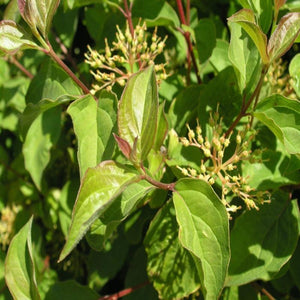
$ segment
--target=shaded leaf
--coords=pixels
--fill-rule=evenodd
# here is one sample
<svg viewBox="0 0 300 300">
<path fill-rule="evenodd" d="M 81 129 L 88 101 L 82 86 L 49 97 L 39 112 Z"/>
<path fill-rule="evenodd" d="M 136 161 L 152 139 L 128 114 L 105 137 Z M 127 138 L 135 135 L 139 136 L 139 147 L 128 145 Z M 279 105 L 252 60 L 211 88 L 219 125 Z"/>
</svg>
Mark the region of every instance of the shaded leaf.
<svg viewBox="0 0 300 300">
<path fill-rule="evenodd" d="M 112 161 L 104 161 L 94 168 L 88 169 L 82 180 L 72 215 L 72 222 L 69 231 L 66 243 L 60 255 L 59 261 L 63 260 L 68 255 L 81 239 L 91 225 L 100 215 L 104 213 L 113 202 L 123 191 L 129 184 L 138 180 L 138 175 L 118 164 Z"/>
<path fill-rule="evenodd" d="M 37 287 L 35 269 L 33 259 L 32 247 L 31 238 L 31 232 L 32 222 L 33 218 L 31 218 L 19 231 L 14 237 L 10 244 L 8 252 L 6 257 L 5 264 L 5 276 L 6 282 L 11 293 L 14 299 L 18 300 L 20 299 L 37 300 L 41 299 Z"/>
<path fill-rule="evenodd" d="M 33 122 L 28 130 L 23 146 L 23 152 L 25 164 L 25 167 L 29 172 L 36 186 L 41 190 L 42 184 L 42 176 L 44 171 L 50 160 L 50 151 L 53 145 L 57 142 L 60 135 L 61 127 L 61 108 L 57 106 L 50 109 L 39 115 Z"/>
<path fill-rule="evenodd" d="M 36 118 L 43 113 L 48 110 L 52 108 L 69 102 L 76 99 L 76 97 L 68 95 L 62 95 L 55 100 L 49 99 L 43 99 L 36 104 L 30 103 L 27 105 L 22 115 L 21 115 L 19 123 L 20 131 L 22 138 L 25 139 L 27 133 L 30 127 Z"/>
<path fill-rule="evenodd" d="M 221 201 L 210 186 L 205 181 L 190 179 L 182 179 L 177 182 L 175 186 L 175 191 L 173 194 L 173 199 L 176 211 L 176 216 L 179 227 L 179 239 L 181 243 L 199 262 L 199 274 L 201 282 L 202 290 L 206 299 L 217 299 L 222 290 L 227 272 L 230 257 L 229 238 L 229 226 L 227 213 L 225 208 Z"/>
<path fill-rule="evenodd" d="M 198 23 L 194 30 L 195 31 L 196 45 L 200 62 L 203 63 L 208 59 L 209 59 L 216 45 L 216 30 L 214 22 L 211 19 L 207 18 L 205 19 L 201 19 Z"/>
<path fill-rule="evenodd" d="M 27 38 L 24 32 L 14 21 L 10 20 L 3 20 L 1 21 L 0 22 L 0 57 L 1 55 L 10 54 L 15 54 L 18 50 L 22 49 L 31 48 L 38 48 L 38 45 L 37 45 L 32 41 Z"/>
<path fill-rule="evenodd" d="M 157 214 L 151 223 L 144 241 L 148 258 L 147 270 L 151 281 L 158 292 L 161 299 L 179 299 L 186 297 L 200 288 L 200 281 L 199 276 L 195 267 L 195 263 L 190 253 L 182 247 L 178 239 L 178 225 L 176 221 L 175 210 L 172 202 L 168 202 Z"/>
<path fill-rule="evenodd" d="M 128 142 L 132 149 L 134 150 L 134 145 L 136 142 L 136 158 L 138 161 L 142 161 L 146 158 L 154 143 L 157 128 L 158 108 L 158 100 L 157 87 L 154 69 L 152 66 L 132 76 L 129 80 L 122 95 L 119 105 L 118 116 L 118 122 L 119 136 L 123 139 Z"/>
<path fill-rule="evenodd" d="M 300 12 L 296 13 L 289 13 L 282 17 L 278 25 L 273 33 L 270 38 L 268 44 L 267 49 L 270 61 L 274 61 L 284 55 L 291 47 L 299 34 L 300 30 Z"/>
<path fill-rule="evenodd" d="M 114 142 L 112 134 L 114 123 L 109 114 L 104 110 L 100 108 L 92 96 L 88 95 L 74 102 L 69 106 L 67 111 L 71 116 L 78 143 L 78 159 L 80 171 L 80 177 L 82 178 L 89 167 L 94 167 L 104 160 L 110 158 L 114 149 Z M 101 102 L 101 97 L 98 101 Z"/>
<path fill-rule="evenodd" d="M 280 95 L 274 95 L 267 98 L 260 102 L 255 111 L 254 116 L 267 126 L 284 145 L 287 151 L 292 154 L 300 154 L 300 102 L 296 100 L 292 100 L 284 97 Z"/>
<path fill-rule="evenodd" d="M 258 279 L 269 280 L 275 275 L 290 258 L 296 247 L 299 233 L 298 222 L 298 207 L 296 201 L 289 201 L 287 193 L 279 192 L 273 195 L 271 203 L 261 206 L 259 211 L 253 210 L 247 211 L 236 219 L 234 226 L 231 233 L 231 248 L 232 256 L 229 268 L 229 274 L 226 283 L 228 286 L 244 284 Z"/>
<path fill-rule="evenodd" d="M 252 10 L 248 9 L 243 9 L 232 15 L 229 19 L 228 17 L 228 22 L 238 23 L 249 35 L 255 44 L 260 53 L 261 58 L 264 64 L 268 64 L 269 63 L 269 59 L 267 51 L 267 38 L 265 34 L 264 34 L 256 23 L 254 14 Z"/>
<path fill-rule="evenodd" d="M 164 110 L 165 103 L 163 103 L 159 105 L 158 116 L 157 123 L 158 121 L 157 127 L 155 139 L 153 147 L 154 150 L 160 150 L 160 148 L 162 145 L 166 137 L 168 130 L 168 123 Z"/>
</svg>

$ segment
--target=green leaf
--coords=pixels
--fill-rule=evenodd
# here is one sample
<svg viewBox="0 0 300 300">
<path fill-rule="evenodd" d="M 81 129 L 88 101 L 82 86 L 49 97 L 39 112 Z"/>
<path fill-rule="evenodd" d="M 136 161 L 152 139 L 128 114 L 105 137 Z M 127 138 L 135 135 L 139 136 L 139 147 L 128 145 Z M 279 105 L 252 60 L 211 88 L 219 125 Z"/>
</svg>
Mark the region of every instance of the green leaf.
<svg viewBox="0 0 300 300">
<path fill-rule="evenodd" d="M 175 191 L 173 194 L 173 199 L 176 211 L 176 216 L 179 227 L 179 239 L 181 243 L 200 263 L 200 267 L 199 274 L 201 282 L 202 290 L 206 299 L 217 299 L 222 290 L 227 272 L 230 257 L 229 238 L 229 225 L 227 213 L 225 208 L 221 201 L 210 186 L 205 181 L 190 179 L 182 179 L 177 182 L 175 186 Z"/>
<path fill-rule="evenodd" d="M 119 105 L 118 116 L 118 122 L 119 134 L 121 138 L 128 142 L 132 150 L 136 144 L 136 153 L 132 153 L 136 158 L 137 162 L 141 160 L 142 161 L 146 158 L 154 143 L 157 128 L 158 108 L 158 100 L 157 87 L 154 69 L 152 66 L 132 76 L 129 80 L 122 95 Z"/>
<path fill-rule="evenodd" d="M 53 145 L 57 142 L 60 135 L 61 127 L 61 108 L 57 106 L 50 109 L 39 115 L 33 122 L 28 130 L 23 146 L 23 152 L 25 163 L 25 167 L 29 172 L 36 186 L 40 189 L 42 188 L 42 176 L 44 171 L 50 160 L 50 151 Z"/>
<path fill-rule="evenodd" d="M 299 290 L 300 286 L 300 240 L 298 240 L 297 248 L 296 249 L 290 261 L 290 267 L 289 269 L 292 277 L 298 288 Z"/>
<path fill-rule="evenodd" d="M 49 99 L 43 99 L 36 104 L 30 103 L 27 105 L 22 115 L 21 115 L 19 123 L 20 131 L 22 138 L 25 139 L 27 133 L 30 127 L 37 117 L 46 111 L 52 108 L 69 102 L 76 99 L 76 97 L 68 95 L 62 95 L 55 100 Z"/>
<path fill-rule="evenodd" d="M 66 280 L 68 281 L 61 282 L 57 282 L 53 285 L 50 288 L 46 295 L 45 300 L 53 300 L 57 299 L 72 300 L 80 300 L 84 299 L 87 300 L 95 300 L 99 299 L 99 295 L 94 291 L 88 287 L 78 284 L 76 281 L 72 280 Z"/>
<path fill-rule="evenodd" d="M 292 78 L 293 78 L 292 83 L 292 85 L 298 97 L 300 98 L 300 53 L 298 53 L 298 54 L 294 56 L 290 63 L 289 68 L 289 73 Z"/>
<path fill-rule="evenodd" d="M 286 98 L 280 95 L 274 95 L 267 98 L 260 102 L 254 114 L 254 116 L 267 126 L 284 145 L 287 151 L 292 154 L 300 154 L 300 105 L 299 101 Z"/>
<path fill-rule="evenodd" d="M 147 1 L 139 0 L 135 0 L 133 5 L 132 14 L 134 17 L 141 18 L 146 20 L 148 26 L 164 26 L 171 25 L 172 27 L 176 27 L 180 26 L 180 22 L 178 16 L 176 12 L 168 2 L 164 1 L 157 0 Z"/>
<path fill-rule="evenodd" d="M 178 225 L 176 221 L 175 210 L 173 204 L 169 201 L 157 214 L 151 223 L 144 241 L 148 258 L 148 264 L 147 268 L 148 274 L 155 288 L 158 292 L 161 299 L 182 299 L 200 288 L 200 281 L 193 258 L 189 252 L 182 247 L 178 239 Z"/>
<path fill-rule="evenodd" d="M 216 30 L 214 22 L 211 19 L 207 18 L 205 19 L 201 19 L 198 23 L 194 30 L 195 31 L 196 45 L 200 62 L 203 63 L 208 59 L 209 59 L 216 45 Z"/>
<path fill-rule="evenodd" d="M 252 10 L 248 9 L 242 9 L 227 19 L 229 23 L 236 23 L 240 25 L 248 34 L 251 38 L 255 44 L 260 53 L 261 58 L 264 64 L 268 64 L 269 63 L 269 59 L 267 51 L 267 38 L 266 36 L 259 27 L 256 23 L 254 14 Z"/>
<path fill-rule="evenodd" d="M 300 30 L 300 12 L 296 13 L 289 13 L 282 17 L 279 23 L 269 40 L 267 48 L 268 55 L 271 62 L 279 58 L 285 54 L 291 47 L 299 34 Z"/>
<path fill-rule="evenodd" d="M 78 96 L 83 94 L 78 87 L 73 81 L 59 66 L 54 63 L 49 59 L 46 59 L 39 70 L 36 75 L 31 82 L 26 95 L 26 103 L 37 103 L 41 100 L 45 98 L 53 99 L 57 99 L 63 95 Z"/>
<path fill-rule="evenodd" d="M 261 206 L 259 211 L 254 210 L 248 211 L 237 218 L 231 233 L 231 260 L 229 268 L 229 274 L 226 282 L 227 286 L 240 285 L 260 279 L 268 281 L 275 275 L 290 258 L 296 247 L 299 233 L 298 222 L 298 207 L 296 201 L 290 201 L 288 195 L 282 192 L 279 192 L 273 195 L 271 203 Z"/>
<path fill-rule="evenodd" d="M 27 37 L 25 33 L 14 21 L 10 20 L 3 20 L 1 21 L 0 22 L 0 56 L 3 55 L 10 54 L 14 54 L 21 49 L 32 48 L 38 48 L 38 45 L 37 45 Z"/>
<path fill-rule="evenodd" d="M 163 103 L 159 105 L 158 116 L 157 123 L 158 121 L 156 133 L 155 140 L 153 147 L 154 150 L 158 151 L 162 145 L 166 137 L 168 130 L 168 123 L 164 110 L 165 103 Z"/>
<path fill-rule="evenodd" d="M 231 36 L 230 43 L 229 47 L 228 56 L 234 67 L 237 75 L 239 86 L 241 91 L 245 90 L 245 94 L 251 94 L 255 88 L 259 77 L 261 73 L 261 62 L 259 53 L 255 45 L 250 38 L 246 34 L 242 27 L 235 23 L 230 23 Z"/>
<path fill-rule="evenodd" d="M 60 255 L 59 261 L 62 261 L 72 250 L 81 239 L 91 225 L 100 215 L 104 213 L 113 202 L 124 190 L 129 184 L 138 181 L 138 175 L 128 170 L 124 167 L 112 161 L 104 161 L 94 168 L 88 169 L 83 178 L 81 184 L 73 211 L 72 218 L 72 222 L 69 231 L 66 243 Z"/>
<path fill-rule="evenodd" d="M 52 21 L 54 15 L 59 4 L 60 0 L 18 0 L 18 4 L 21 15 L 33 31 L 37 31 L 37 27 L 41 33 L 42 33 L 43 37 L 47 38 Z"/>
<path fill-rule="evenodd" d="M 31 217 L 30 219 L 14 237 L 10 244 L 8 252 L 6 257 L 5 264 L 5 276 L 6 282 L 11 293 L 14 299 L 19 300 L 17 299 L 39 300 L 40 298 L 37 287 L 35 269 L 34 265 L 32 252 L 31 233 L 32 222 L 33 218 Z"/>
<path fill-rule="evenodd" d="M 78 143 L 78 159 L 80 171 L 80 177 L 82 178 L 88 168 L 97 166 L 102 161 L 111 157 L 114 149 L 114 141 L 112 133 L 114 127 L 114 123 L 110 115 L 104 110 L 100 108 L 92 96 L 89 95 L 85 97 L 77 100 L 70 105 L 67 111 L 70 115 L 72 119 L 74 128 Z M 99 104 L 102 100 L 100 96 Z"/>
</svg>

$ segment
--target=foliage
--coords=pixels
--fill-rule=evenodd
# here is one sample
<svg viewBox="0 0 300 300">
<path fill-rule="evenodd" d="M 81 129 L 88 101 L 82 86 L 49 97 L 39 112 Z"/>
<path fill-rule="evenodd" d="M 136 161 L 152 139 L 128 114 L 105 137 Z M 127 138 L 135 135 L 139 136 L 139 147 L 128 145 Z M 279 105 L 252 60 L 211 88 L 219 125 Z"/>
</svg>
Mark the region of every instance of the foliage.
<svg viewBox="0 0 300 300">
<path fill-rule="evenodd" d="M 300 58 L 299 53 L 300 1 L 270 0 L 159 1 L 73 0 L 13 0 L 1 1 L 0 42 L 0 210 L 0 299 L 149 299 L 300 299 L 299 254 L 300 119 Z"/>
</svg>

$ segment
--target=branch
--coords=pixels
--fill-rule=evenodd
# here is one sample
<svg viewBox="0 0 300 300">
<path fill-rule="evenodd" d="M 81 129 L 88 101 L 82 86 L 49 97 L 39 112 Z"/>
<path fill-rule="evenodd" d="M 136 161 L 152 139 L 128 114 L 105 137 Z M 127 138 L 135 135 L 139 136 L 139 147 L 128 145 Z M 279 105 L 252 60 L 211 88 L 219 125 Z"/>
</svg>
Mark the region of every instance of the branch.
<svg viewBox="0 0 300 300">
<path fill-rule="evenodd" d="M 10 56 L 8 59 L 4 59 L 7 61 L 12 63 L 13 64 L 27 76 L 28 78 L 33 79 L 34 77 L 34 75 L 21 64 L 14 56 Z"/>
<path fill-rule="evenodd" d="M 201 84 L 202 82 L 201 78 L 199 74 L 199 71 L 196 59 L 193 50 L 193 46 L 190 38 L 190 34 L 189 32 L 179 31 L 182 32 L 187 44 L 188 48 L 188 50 L 192 59 L 197 79 L 198 84 Z M 181 0 L 176 0 L 177 3 L 180 20 L 182 25 L 188 25 L 188 24 L 185 17 L 184 11 Z"/>
<path fill-rule="evenodd" d="M 262 293 L 270 300 L 276 300 L 265 288 L 261 287 L 258 283 L 254 282 L 252 284 L 255 289 Z"/>
<path fill-rule="evenodd" d="M 99 300 L 118 300 L 120 298 L 130 294 L 136 290 L 137 290 L 149 284 L 151 282 L 147 281 L 134 287 L 128 288 L 125 289 L 116 293 L 111 295 L 107 295 L 98 299 Z"/>
<path fill-rule="evenodd" d="M 48 44 L 49 50 L 45 50 L 45 53 L 48 55 L 64 69 L 64 70 L 72 79 L 82 90 L 86 95 L 91 94 L 89 88 L 78 78 L 76 76 L 71 70 L 60 58 L 55 52 L 52 47 L 50 43 L 48 41 Z M 97 99 L 96 97 L 92 95 L 96 101 L 97 101 Z"/>
</svg>

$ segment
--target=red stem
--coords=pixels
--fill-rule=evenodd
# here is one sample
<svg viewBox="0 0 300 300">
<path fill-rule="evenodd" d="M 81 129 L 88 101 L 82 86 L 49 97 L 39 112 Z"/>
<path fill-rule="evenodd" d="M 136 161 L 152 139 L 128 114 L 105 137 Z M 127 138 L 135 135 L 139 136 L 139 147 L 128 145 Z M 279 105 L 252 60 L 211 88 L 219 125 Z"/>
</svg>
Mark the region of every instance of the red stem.
<svg viewBox="0 0 300 300">
<path fill-rule="evenodd" d="M 147 281 L 134 287 L 128 288 L 125 289 L 116 293 L 111 295 L 107 295 L 98 299 L 99 300 L 118 300 L 120 298 L 130 294 L 136 290 L 137 290 L 149 284 L 151 282 Z"/>
<path fill-rule="evenodd" d="M 11 56 L 9 59 L 10 62 L 12 63 L 24 73 L 28 78 L 33 79 L 34 77 L 34 75 L 23 66 L 14 56 Z"/>
<path fill-rule="evenodd" d="M 189 53 L 190 53 L 194 67 L 197 79 L 198 84 L 201 84 L 202 82 L 201 78 L 199 74 L 199 71 L 196 59 L 193 50 L 193 46 L 190 37 L 190 33 L 188 32 L 183 31 L 183 34 L 187 44 Z M 181 0 L 176 0 L 177 5 L 181 24 L 186 25 L 188 25 L 186 20 L 183 7 L 182 2 Z"/>
<path fill-rule="evenodd" d="M 86 85 L 78 78 L 76 76 L 71 70 L 59 57 L 55 52 L 52 47 L 50 43 L 48 43 L 49 48 L 50 49 L 44 52 L 47 54 L 64 69 L 64 70 L 72 79 L 82 90 L 85 94 L 90 94 L 90 91 Z M 97 101 L 97 98 L 93 96 L 96 101 Z"/>
</svg>

